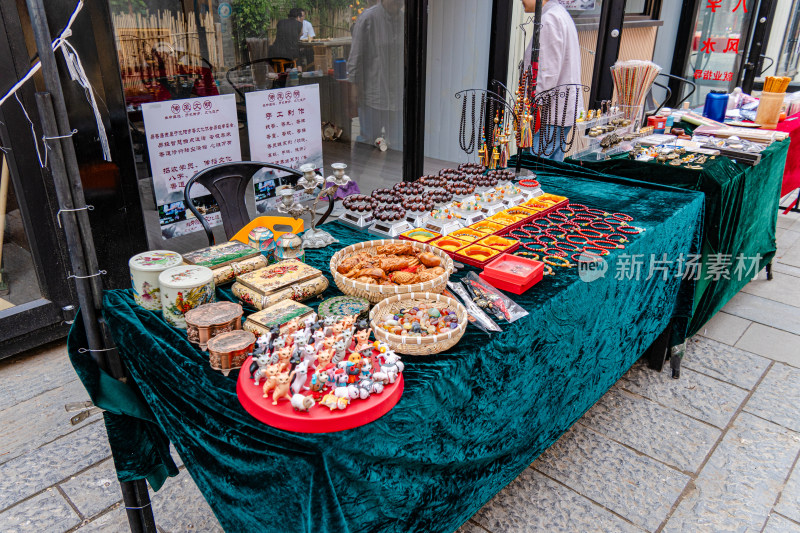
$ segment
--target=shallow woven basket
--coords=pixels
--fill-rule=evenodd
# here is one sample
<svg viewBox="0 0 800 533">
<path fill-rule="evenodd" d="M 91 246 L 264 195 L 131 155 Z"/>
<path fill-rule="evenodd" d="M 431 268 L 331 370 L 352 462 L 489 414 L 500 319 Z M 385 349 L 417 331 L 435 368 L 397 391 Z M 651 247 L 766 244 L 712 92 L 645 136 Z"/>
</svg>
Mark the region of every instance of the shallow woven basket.
<svg viewBox="0 0 800 533">
<path fill-rule="evenodd" d="M 444 251 L 426 244 L 413 241 L 388 239 L 362 242 L 344 248 L 333 255 L 330 262 L 330 269 L 337 286 L 344 294 L 367 299 L 374 304 L 393 295 L 420 292 L 440 293 L 446 288 L 446 284 L 454 269 L 453 261 Z M 376 247 L 390 243 L 410 244 L 421 251 L 429 252 L 438 256 L 442 261 L 441 266 L 446 270 L 443 274 L 427 282 L 405 285 L 398 285 L 394 286 L 362 283 L 348 278 L 339 273 L 337 269 L 340 262 L 358 253 L 365 251 L 376 254 Z"/>
<path fill-rule="evenodd" d="M 467 310 L 463 305 L 451 298 L 440 294 L 424 293 L 413 293 L 393 296 L 383 300 L 370 311 L 371 327 L 376 339 L 385 342 L 396 352 L 409 355 L 429 355 L 442 352 L 456 345 L 465 332 L 468 322 Z M 378 323 L 386 316 L 395 314 L 401 309 L 413 308 L 421 303 L 431 304 L 436 302 L 440 303 L 442 307 L 448 307 L 455 310 L 458 318 L 458 327 L 447 332 L 432 336 L 420 337 L 403 336 L 392 334 L 378 327 Z"/>
</svg>

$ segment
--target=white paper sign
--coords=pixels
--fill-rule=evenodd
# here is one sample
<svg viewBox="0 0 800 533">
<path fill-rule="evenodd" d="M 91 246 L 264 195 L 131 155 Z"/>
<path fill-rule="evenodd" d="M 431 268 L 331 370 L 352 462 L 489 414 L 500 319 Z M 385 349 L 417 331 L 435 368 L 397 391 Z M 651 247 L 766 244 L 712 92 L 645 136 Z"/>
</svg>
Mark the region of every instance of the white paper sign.
<svg viewBox="0 0 800 533">
<path fill-rule="evenodd" d="M 142 104 L 154 192 L 164 239 L 202 230 L 202 225 L 183 204 L 185 185 L 193 175 L 207 167 L 221 163 L 242 161 L 235 101 L 233 94 Z M 221 225 L 221 218 L 213 198 L 204 187 L 197 185 L 192 188 L 192 199 L 211 226 Z"/>
<path fill-rule="evenodd" d="M 313 164 L 318 171 L 323 167 L 319 88 L 317 84 L 251 92 L 245 93 L 247 112 L 251 160 L 269 162 L 296 169 L 307 163 Z M 283 187 L 292 186 L 295 182 L 275 172 L 262 172 L 253 177 L 257 212 L 262 213 L 275 211 L 278 200 L 277 195 Z M 299 192 L 296 196 L 299 201 L 309 200 L 313 197 Z"/>
<path fill-rule="evenodd" d="M 592 10 L 595 8 L 596 0 L 559 0 L 559 2 L 565 9 L 572 10 Z"/>
</svg>

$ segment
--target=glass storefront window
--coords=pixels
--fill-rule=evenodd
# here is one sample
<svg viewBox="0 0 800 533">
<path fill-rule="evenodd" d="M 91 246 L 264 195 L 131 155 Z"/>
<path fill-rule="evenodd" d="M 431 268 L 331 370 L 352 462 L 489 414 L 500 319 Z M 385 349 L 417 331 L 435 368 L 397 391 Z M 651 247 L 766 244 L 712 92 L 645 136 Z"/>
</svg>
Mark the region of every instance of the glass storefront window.
<svg viewBox="0 0 800 533">
<path fill-rule="evenodd" d="M 702 105 L 707 94 L 713 90 L 732 91 L 735 86 L 747 39 L 747 32 L 754 7 L 753 3 L 742 0 L 709 0 L 697 4 L 698 13 L 690 46 L 691 52 L 684 68 L 683 77 L 694 81 L 698 86 L 690 101 L 692 106 Z"/>
<path fill-rule="evenodd" d="M 404 58 L 404 0 L 299 0 L 294 4 L 264 0 L 199 0 L 193 3 L 176 0 L 110 0 L 119 61 L 143 198 L 154 198 L 150 188 L 151 169 L 141 106 L 147 103 L 230 94 L 235 96 L 242 160 L 250 160 L 250 138 L 244 97 L 249 92 L 315 84 L 319 86 L 321 123 L 309 126 L 320 129 L 323 140 L 323 172 L 328 176 L 331 162 L 344 162 L 364 193 L 402 179 Z M 188 216 L 181 202 L 155 203 L 144 206 L 151 244 L 158 245 L 159 224 Z M 175 249 L 197 247 L 197 238 L 188 238 L 169 243 Z M 216 208 L 206 197 L 195 201 L 210 213 Z M 305 161 L 293 161 L 285 164 L 298 169 Z M 283 178 L 277 176 L 274 186 L 281 187 Z M 259 194 L 275 192 L 270 186 Z"/>
</svg>

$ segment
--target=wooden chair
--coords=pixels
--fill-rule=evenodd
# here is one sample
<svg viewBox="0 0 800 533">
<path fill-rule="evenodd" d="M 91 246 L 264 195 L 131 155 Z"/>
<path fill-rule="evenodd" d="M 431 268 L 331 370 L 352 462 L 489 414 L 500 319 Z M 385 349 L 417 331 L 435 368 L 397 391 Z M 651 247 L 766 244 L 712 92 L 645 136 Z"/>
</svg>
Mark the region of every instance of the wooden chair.
<svg viewBox="0 0 800 533">
<path fill-rule="evenodd" d="M 255 173 L 263 168 L 275 170 L 300 178 L 304 174 L 297 170 L 271 163 L 251 161 L 241 161 L 216 165 L 200 171 L 191 178 L 184 189 L 184 204 L 198 219 L 202 224 L 207 236 L 209 245 L 213 245 L 215 241 L 211 227 L 191 201 L 190 191 L 194 184 L 198 183 L 208 189 L 218 204 L 226 236 L 229 240 L 242 228 L 250 222 L 250 216 L 247 210 L 245 199 L 248 187 Z"/>
</svg>

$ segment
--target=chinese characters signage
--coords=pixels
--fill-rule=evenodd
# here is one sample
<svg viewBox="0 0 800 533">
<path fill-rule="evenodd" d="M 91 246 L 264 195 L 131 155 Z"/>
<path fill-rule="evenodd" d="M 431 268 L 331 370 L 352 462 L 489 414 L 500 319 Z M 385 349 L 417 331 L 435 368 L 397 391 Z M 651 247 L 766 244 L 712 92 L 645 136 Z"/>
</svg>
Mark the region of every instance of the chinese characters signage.
<svg viewBox="0 0 800 533">
<path fill-rule="evenodd" d="M 183 204 L 185 185 L 193 175 L 207 167 L 226 162 L 241 161 L 241 155 L 234 95 L 220 95 L 207 97 L 142 104 L 154 192 L 158 208 L 163 238 L 169 238 L 201 230 L 201 224 Z M 221 219 L 216 204 L 208 191 L 200 185 L 192 187 L 192 199 L 211 226 L 220 225 Z"/>
<path fill-rule="evenodd" d="M 319 85 L 309 85 L 245 93 L 246 100 L 251 160 L 273 163 L 296 169 L 305 163 L 313 164 L 319 171 L 323 164 L 322 156 L 321 119 L 319 93 Z M 283 187 L 291 185 L 288 178 L 280 177 L 274 172 L 258 173 L 254 178 L 257 211 L 261 213 L 275 210 L 277 203 L 276 195 Z M 298 198 L 301 200 L 310 199 L 299 193 Z"/>
<path fill-rule="evenodd" d="M 565 9 L 572 10 L 593 10 L 595 7 L 595 0 L 559 0 L 559 2 Z"/>
</svg>

